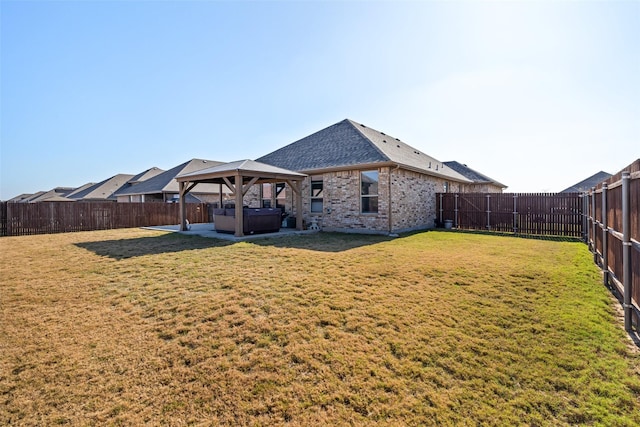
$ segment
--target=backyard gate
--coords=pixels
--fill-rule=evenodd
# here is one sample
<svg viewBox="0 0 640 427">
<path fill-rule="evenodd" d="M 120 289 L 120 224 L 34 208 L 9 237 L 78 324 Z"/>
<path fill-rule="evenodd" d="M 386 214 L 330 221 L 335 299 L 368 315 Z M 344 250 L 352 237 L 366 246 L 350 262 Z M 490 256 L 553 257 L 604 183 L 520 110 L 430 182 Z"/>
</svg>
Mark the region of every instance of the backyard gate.
<svg viewBox="0 0 640 427">
<path fill-rule="evenodd" d="M 532 235 L 546 235 L 584 238 L 584 221 L 583 216 L 584 204 L 583 195 L 579 193 L 437 193 L 437 222 L 442 225 L 446 221 L 452 221 L 454 227 L 459 229 L 474 230 L 484 230 Z"/>
</svg>

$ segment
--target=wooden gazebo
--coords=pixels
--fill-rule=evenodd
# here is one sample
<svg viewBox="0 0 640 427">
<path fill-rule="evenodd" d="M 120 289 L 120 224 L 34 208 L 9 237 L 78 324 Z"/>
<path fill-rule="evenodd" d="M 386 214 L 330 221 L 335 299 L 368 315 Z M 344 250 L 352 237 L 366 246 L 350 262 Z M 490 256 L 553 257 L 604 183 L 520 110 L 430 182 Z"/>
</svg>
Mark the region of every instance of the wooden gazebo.
<svg viewBox="0 0 640 427">
<path fill-rule="evenodd" d="M 301 231 L 303 227 L 302 210 L 302 195 L 301 188 L 303 180 L 307 175 L 258 162 L 251 160 L 240 160 L 177 176 L 176 179 L 179 184 L 180 221 L 180 231 L 187 230 L 185 203 L 185 197 L 198 183 L 210 183 L 219 184 L 221 195 L 223 185 L 229 188 L 235 197 L 235 206 L 240 208 L 235 209 L 235 236 L 239 237 L 243 236 L 243 198 L 247 191 L 255 184 L 270 183 L 286 183 L 293 190 L 296 210 L 296 228 Z"/>
</svg>

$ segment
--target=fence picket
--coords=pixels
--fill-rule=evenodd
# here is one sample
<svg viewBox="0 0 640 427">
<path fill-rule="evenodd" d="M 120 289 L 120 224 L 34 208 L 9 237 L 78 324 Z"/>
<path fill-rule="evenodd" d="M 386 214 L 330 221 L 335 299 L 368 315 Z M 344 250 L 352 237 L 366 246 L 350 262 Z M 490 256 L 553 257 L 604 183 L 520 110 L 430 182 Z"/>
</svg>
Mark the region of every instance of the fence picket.
<svg viewBox="0 0 640 427">
<path fill-rule="evenodd" d="M 171 225 L 179 223 L 179 205 L 166 203 L 127 203 L 105 202 L 50 202 L 28 203 L 13 203 L 1 202 L 0 207 L 0 236 L 13 236 L 99 230 L 121 228 L 128 228 L 148 226 Z M 207 205 L 196 203 L 186 203 L 187 219 L 192 223 L 210 222 Z"/>
<path fill-rule="evenodd" d="M 582 237 L 583 210 L 582 195 L 578 193 L 560 194 L 500 193 L 439 193 L 436 199 L 439 203 L 438 210 L 442 221 L 450 219 L 454 221 L 456 228 L 474 230 L 489 230 L 501 232 L 515 232 L 519 234 L 547 235 L 577 237 Z M 452 212 L 451 205 L 456 206 Z M 455 221 L 457 215 L 459 220 Z"/>
</svg>

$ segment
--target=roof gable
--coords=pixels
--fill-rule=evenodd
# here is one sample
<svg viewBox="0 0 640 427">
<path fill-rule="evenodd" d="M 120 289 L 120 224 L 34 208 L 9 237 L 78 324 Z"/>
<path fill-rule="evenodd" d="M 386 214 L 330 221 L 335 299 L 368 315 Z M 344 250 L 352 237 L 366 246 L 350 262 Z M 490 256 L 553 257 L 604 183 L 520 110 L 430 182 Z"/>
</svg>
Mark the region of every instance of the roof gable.
<svg viewBox="0 0 640 427">
<path fill-rule="evenodd" d="M 389 160 L 378 150 L 371 143 L 348 119 L 339 122 L 255 160 L 259 162 L 294 171 L 305 171 L 373 163 L 384 162 Z"/>
<path fill-rule="evenodd" d="M 130 174 L 119 174 L 103 181 L 85 188 L 83 190 L 71 193 L 66 197 L 76 200 L 114 200 L 114 193 L 128 182 L 134 175 Z"/>
<path fill-rule="evenodd" d="M 72 199 L 76 198 L 74 196 L 85 190 L 90 187 L 96 185 L 96 183 L 91 182 L 89 183 L 84 184 L 81 186 L 76 188 L 68 194 L 65 196 Z"/>
<path fill-rule="evenodd" d="M 356 167 L 361 165 L 394 164 L 418 171 L 427 174 L 462 182 L 469 182 L 469 180 L 436 159 L 421 152 L 398 139 L 348 119 L 339 122 L 257 159 L 260 162 L 295 171 L 310 173 L 315 170 Z"/>
<path fill-rule="evenodd" d="M 32 203 L 44 201 L 73 201 L 65 197 L 75 189 L 68 187 L 57 187 L 44 193 L 35 198 L 31 198 L 28 202 Z"/>
<path fill-rule="evenodd" d="M 123 186 L 114 192 L 114 196 L 118 196 L 128 192 L 132 186 L 136 186 L 143 182 L 156 176 L 164 172 L 165 171 L 156 167 L 152 167 L 134 176 Z"/>
<path fill-rule="evenodd" d="M 601 171 L 561 191 L 561 193 L 584 192 L 588 191 L 592 188 L 597 186 L 611 177 L 613 175 L 603 171 Z"/>
<path fill-rule="evenodd" d="M 222 162 L 200 159 L 192 159 L 166 171 L 160 173 L 144 181 L 131 186 L 120 191 L 117 195 L 132 195 L 147 194 L 170 193 L 179 193 L 179 186 L 175 178 L 180 175 L 204 169 L 212 166 L 216 166 L 222 164 Z M 198 192 L 206 192 L 207 189 L 201 186 Z M 213 191 L 212 188 L 207 190 Z"/>
</svg>

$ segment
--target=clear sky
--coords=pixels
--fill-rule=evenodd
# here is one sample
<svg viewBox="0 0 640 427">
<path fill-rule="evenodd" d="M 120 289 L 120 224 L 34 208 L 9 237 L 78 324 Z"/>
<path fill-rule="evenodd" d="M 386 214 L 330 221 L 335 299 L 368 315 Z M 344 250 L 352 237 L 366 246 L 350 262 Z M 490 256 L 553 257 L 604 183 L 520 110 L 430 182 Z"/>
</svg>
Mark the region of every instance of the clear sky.
<svg viewBox="0 0 640 427">
<path fill-rule="evenodd" d="M 442 161 L 457 160 L 509 186 L 507 192 L 559 191 L 603 169 L 613 174 L 640 156 L 640 1 L 534 1 L 340 2 L 282 1 L 276 2 L 158 1 L 0 1 L 1 105 L 0 200 L 59 186 L 78 186 L 122 173 L 136 174 L 152 166 L 168 169 L 192 158 L 226 161 L 254 159 L 348 117 L 398 138 Z"/>
</svg>

